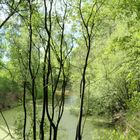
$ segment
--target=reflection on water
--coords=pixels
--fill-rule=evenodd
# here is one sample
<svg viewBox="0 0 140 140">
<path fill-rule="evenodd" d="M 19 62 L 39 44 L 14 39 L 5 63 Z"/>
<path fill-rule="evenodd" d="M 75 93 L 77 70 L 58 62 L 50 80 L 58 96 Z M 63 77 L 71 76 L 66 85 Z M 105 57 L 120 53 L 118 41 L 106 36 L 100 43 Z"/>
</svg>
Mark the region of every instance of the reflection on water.
<svg viewBox="0 0 140 140">
<path fill-rule="evenodd" d="M 75 95 L 68 95 L 66 96 L 65 97 L 65 108 L 63 116 L 61 121 L 60 124 L 58 135 L 58 140 L 74 140 L 75 138 L 76 127 L 78 119 L 78 117 L 74 115 L 70 112 L 71 107 L 74 107 L 77 99 Z M 15 122 L 18 118 L 18 116 L 23 116 L 23 109 L 21 106 L 19 107 L 5 111 L 3 112 L 6 119 L 8 123 L 11 130 L 13 130 L 13 125 L 14 127 Z M 84 136 L 83 140 L 91 140 L 91 133 L 92 127 L 91 122 L 89 119 L 86 123 L 84 131 Z M 5 136 L 7 131 L 3 120 L 2 119 L 0 115 L 0 140 Z M 8 137 L 4 140 L 10 140 L 12 139 Z M 60 97 L 59 95 L 55 98 L 59 98 Z M 38 108 L 42 107 L 39 104 Z"/>
</svg>

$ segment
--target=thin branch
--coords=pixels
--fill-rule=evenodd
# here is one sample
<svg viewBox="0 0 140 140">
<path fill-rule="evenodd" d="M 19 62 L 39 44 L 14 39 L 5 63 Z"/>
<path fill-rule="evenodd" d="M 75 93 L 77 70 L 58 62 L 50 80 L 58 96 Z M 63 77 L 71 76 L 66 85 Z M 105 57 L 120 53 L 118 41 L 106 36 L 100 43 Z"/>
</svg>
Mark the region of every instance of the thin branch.
<svg viewBox="0 0 140 140">
<path fill-rule="evenodd" d="M 12 135 L 12 134 L 9 127 L 8 123 L 3 114 L 1 110 L 0 109 L 0 113 L 4 121 L 7 128 L 8 132 L 12 139 L 13 138 L 14 138 Z"/>
<path fill-rule="evenodd" d="M 8 16 L 0 25 L 0 29 L 4 26 L 7 21 L 15 14 L 17 9 L 19 5 L 22 1 L 23 0 L 20 0 L 17 5 L 14 9 L 11 10 L 13 10 Z"/>
</svg>

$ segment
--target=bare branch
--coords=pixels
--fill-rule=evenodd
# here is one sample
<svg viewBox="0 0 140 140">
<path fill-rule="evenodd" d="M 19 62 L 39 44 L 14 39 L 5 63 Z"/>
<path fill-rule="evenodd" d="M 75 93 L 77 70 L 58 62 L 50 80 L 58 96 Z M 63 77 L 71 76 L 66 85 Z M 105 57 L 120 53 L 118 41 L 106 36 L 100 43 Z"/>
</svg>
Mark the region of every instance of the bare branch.
<svg viewBox="0 0 140 140">
<path fill-rule="evenodd" d="M 0 109 L 0 113 L 4 121 L 7 128 L 9 134 L 11 138 L 15 138 L 12 136 L 12 134 L 9 127 L 8 123 L 3 114 L 1 110 Z"/>
</svg>

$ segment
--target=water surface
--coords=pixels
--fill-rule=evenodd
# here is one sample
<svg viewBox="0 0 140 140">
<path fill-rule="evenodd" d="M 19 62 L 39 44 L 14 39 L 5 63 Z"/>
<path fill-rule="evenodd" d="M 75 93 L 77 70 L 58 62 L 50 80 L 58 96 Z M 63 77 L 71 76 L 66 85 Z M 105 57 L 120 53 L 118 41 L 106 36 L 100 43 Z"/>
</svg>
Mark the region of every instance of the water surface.
<svg viewBox="0 0 140 140">
<path fill-rule="evenodd" d="M 58 140 L 75 140 L 76 126 L 78 121 L 78 117 L 76 115 L 72 114 L 70 110 L 75 107 L 76 101 L 76 96 L 72 95 L 70 96 L 66 96 L 65 103 L 65 108 L 63 116 L 60 123 L 58 134 Z M 20 117 L 22 117 L 24 116 L 23 111 L 23 107 L 21 106 L 14 108 L 3 112 L 4 115 L 6 119 L 12 133 L 15 133 L 13 132 L 15 129 L 15 125 L 16 121 L 20 119 Z M 92 140 L 92 129 L 93 131 L 92 119 L 88 118 L 86 120 L 83 136 L 83 140 Z M 7 134 L 7 129 L 3 120 L 1 116 L 0 117 L 0 140 L 6 136 Z M 41 110 L 42 106 L 39 101 L 39 104 L 37 106 L 38 111 L 41 117 Z M 11 140 L 11 138 L 9 137 L 7 137 L 3 140 Z M 84 118 L 83 118 L 84 120 L 86 119 Z"/>
</svg>

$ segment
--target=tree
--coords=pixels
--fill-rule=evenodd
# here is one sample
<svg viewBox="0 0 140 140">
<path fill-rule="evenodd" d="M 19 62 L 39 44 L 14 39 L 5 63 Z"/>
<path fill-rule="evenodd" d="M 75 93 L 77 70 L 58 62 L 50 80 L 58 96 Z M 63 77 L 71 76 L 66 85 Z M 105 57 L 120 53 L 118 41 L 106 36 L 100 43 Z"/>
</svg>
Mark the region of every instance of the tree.
<svg viewBox="0 0 140 140">
<path fill-rule="evenodd" d="M 64 34 L 65 28 L 65 23 L 67 11 L 67 5 L 66 3 L 62 3 L 64 12 L 63 16 L 59 15 L 59 11 L 53 11 L 55 8 L 53 4 L 55 3 L 52 1 L 49 2 L 49 10 L 46 8 L 48 8 L 45 0 L 44 1 L 45 13 L 44 22 L 45 30 L 47 34 L 47 39 L 46 44 L 47 44 L 44 48 L 45 50 L 43 66 L 43 90 L 44 96 L 42 117 L 41 121 L 40 128 L 41 139 L 44 139 L 44 132 L 43 128 L 44 124 L 45 110 L 50 124 L 49 139 L 52 140 L 50 139 L 56 140 L 57 138 L 57 133 L 59 124 L 63 114 L 64 108 L 64 103 L 65 91 L 67 80 L 66 70 L 67 68 L 66 64 L 68 55 L 71 52 L 67 52 L 65 48 L 67 44 L 66 43 Z M 62 79 L 61 88 L 61 95 L 60 99 L 56 105 L 55 104 L 55 99 L 56 91 L 58 87 L 58 83 L 60 82 L 60 79 Z M 51 112 L 49 109 L 49 89 L 51 89 L 51 101 L 52 105 L 51 108 Z M 56 60 L 56 64 L 57 77 L 54 73 L 53 62 L 55 58 Z M 55 31 L 56 27 L 60 30 L 56 32 L 61 32 L 57 35 L 59 36 L 55 35 L 53 31 Z M 58 114 L 55 112 L 57 105 L 58 107 Z M 57 37 L 60 39 L 56 42 L 55 39 L 57 39 Z M 56 22 L 54 26 L 53 23 L 55 20 L 56 20 Z M 57 116 L 57 119 L 55 120 L 54 116 Z M 43 39 L 42 36 L 41 39 Z M 58 6 L 57 4 L 56 7 Z M 56 80 L 55 82 L 53 81 Z"/>
</svg>

